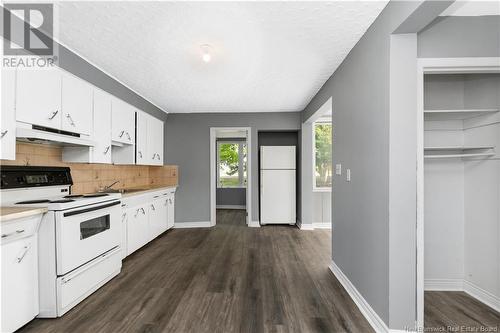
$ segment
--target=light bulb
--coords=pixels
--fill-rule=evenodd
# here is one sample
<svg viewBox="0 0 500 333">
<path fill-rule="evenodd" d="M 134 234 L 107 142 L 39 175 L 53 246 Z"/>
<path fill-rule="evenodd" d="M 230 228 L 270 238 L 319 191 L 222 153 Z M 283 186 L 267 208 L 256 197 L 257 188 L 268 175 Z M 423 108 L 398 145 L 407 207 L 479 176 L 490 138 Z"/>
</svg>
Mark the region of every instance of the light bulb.
<svg viewBox="0 0 500 333">
<path fill-rule="evenodd" d="M 211 60 L 211 46 L 207 44 L 204 44 L 200 46 L 202 53 L 202 59 L 205 63 L 209 63 Z"/>
<path fill-rule="evenodd" d="M 204 53 L 202 57 L 203 61 L 207 63 L 211 61 L 211 55 L 208 53 Z"/>
</svg>

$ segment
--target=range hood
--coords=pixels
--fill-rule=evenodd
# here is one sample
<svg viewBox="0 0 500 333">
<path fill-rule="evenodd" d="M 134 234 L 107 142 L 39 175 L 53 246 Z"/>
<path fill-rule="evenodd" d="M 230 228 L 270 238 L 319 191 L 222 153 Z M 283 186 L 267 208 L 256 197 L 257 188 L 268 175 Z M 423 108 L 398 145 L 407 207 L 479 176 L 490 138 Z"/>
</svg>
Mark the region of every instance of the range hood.
<svg viewBox="0 0 500 333">
<path fill-rule="evenodd" d="M 79 134 L 37 126 L 32 124 L 30 127 L 16 127 L 16 139 L 19 141 L 24 141 L 34 143 L 39 143 L 52 144 L 62 146 L 84 146 L 91 147 L 95 145 L 95 142 L 84 137 Z"/>
</svg>

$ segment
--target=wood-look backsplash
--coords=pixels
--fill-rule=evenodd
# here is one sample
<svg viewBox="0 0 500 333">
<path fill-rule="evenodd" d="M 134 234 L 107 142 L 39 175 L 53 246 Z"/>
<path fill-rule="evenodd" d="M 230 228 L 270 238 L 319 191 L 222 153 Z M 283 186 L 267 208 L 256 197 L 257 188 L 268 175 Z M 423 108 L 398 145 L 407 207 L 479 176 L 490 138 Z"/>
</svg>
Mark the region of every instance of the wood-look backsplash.
<svg viewBox="0 0 500 333">
<path fill-rule="evenodd" d="M 74 184 L 72 188 L 72 193 L 93 193 L 117 180 L 121 181 L 112 187 L 118 189 L 125 188 L 131 188 L 155 186 L 169 186 L 178 185 L 178 169 L 176 165 L 157 166 L 121 165 L 97 164 L 68 163 L 62 162 L 62 148 L 57 146 L 17 142 L 16 147 L 16 160 L 0 160 L 0 165 L 21 165 L 44 166 L 66 166 L 71 168 L 71 173 Z"/>
</svg>

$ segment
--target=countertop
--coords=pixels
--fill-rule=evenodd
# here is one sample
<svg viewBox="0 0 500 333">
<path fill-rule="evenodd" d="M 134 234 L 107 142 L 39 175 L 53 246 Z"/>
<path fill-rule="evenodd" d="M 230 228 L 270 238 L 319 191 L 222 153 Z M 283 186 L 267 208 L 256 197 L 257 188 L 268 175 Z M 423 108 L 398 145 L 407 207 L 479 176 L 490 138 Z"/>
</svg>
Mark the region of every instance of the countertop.
<svg viewBox="0 0 500 333">
<path fill-rule="evenodd" d="M 155 192 L 161 190 L 174 189 L 178 187 L 178 185 L 170 186 L 161 185 L 157 186 L 152 186 L 145 188 L 128 188 L 125 190 L 135 190 L 134 192 L 130 192 L 122 193 L 122 198 L 126 198 L 132 196 L 145 194 L 151 192 Z"/>
<path fill-rule="evenodd" d="M 42 214 L 47 212 L 47 208 L 22 207 L 0 207 L 0 222 L 4 222 L 9 221 L 16 219 L 29 217 L 35 215 Z"/>
</svg>

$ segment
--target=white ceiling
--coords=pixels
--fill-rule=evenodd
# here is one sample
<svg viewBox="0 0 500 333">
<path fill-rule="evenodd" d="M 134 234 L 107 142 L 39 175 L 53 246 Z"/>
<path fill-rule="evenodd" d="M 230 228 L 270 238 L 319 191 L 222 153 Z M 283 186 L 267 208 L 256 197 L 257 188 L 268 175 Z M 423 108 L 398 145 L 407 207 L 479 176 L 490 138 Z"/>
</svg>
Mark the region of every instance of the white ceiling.
<svg viewBox="0 0 500 333">
<path fill-rule="evenodd" d="M 460 1 L 456 1 L 445 10 L 440 16 L 475 16 L 496 15 L 500 15 L 500 2 L 497 0 L 479 1 L 475 0 L 471 1 L 462 1 L 458 0 Z"/>
<path fill-rule="evenodd" d="M 126 1 L 102 2 L 65 2 L 58 3 L 59 29 L 59 41 L 166 111 L 174 113 L 195 112 L 250 112 L 301 111 L 335 70 L 385 6 L 388 1 L 276 2 L 131 2 Z M 211 63 L 201 61 L 201 44 L 210 44 L 213 52 Z"/>
</svg>

